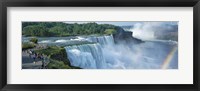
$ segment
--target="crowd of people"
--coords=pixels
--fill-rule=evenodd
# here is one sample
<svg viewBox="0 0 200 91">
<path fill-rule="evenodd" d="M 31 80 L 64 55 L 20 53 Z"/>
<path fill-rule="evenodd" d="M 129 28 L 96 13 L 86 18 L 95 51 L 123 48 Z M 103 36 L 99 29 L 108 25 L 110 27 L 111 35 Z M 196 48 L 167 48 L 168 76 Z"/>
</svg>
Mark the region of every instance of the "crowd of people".
<svg viewBox="0 0 200 91">
<path fill-rule="evenodd" d="M 27 50 L 27 52 L 29 56 L 29 58 L 33 59 L 34 60 L 33 63 L 36 64 L 37 60 L 38 59 L 42 61 L 42 65 L 41 68 L 43 68 L 41 69 L 46 68 L 45 62 L 46 64 L 46 56 L 44 54 L 40 54 L 35 52 L 32 50 Z"/>
</svg>

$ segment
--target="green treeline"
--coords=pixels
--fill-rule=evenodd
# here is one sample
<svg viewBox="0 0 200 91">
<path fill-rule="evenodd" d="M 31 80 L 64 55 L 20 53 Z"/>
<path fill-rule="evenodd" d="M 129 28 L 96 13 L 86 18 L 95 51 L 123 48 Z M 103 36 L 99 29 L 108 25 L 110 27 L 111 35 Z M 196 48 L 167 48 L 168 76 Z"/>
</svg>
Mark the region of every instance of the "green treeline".
<svg viewBox="0 0 200 91">
<path fill-rule="evenodd" d="M 75 23 L 73 24 L 69 24 L 61 22 L 23 22 L 22 25 L 22 35 L 27 36 L 34 36 L 43 37 L 47 37 L 60 36 L 58 37 L 65 36 L 81 35 L 85 35 L 98 34 L 98 35 L 109 34 L 116 33 L 116 29 L 117 31 L 120 27 L 108 24 L 103 24 L 91 23 L 79 24 Z"/>
</svg>

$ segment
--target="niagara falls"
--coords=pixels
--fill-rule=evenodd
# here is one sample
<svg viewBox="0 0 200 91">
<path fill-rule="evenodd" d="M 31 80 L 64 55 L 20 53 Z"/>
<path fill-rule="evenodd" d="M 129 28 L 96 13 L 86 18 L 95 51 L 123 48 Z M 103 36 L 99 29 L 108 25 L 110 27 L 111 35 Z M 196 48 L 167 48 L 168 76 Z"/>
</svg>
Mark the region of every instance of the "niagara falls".
<svg viewBox="0 0 200 91">
<path fill-rule="evenodd" d="M 43 68 L 48 69 L 178 69 L 178 22 L 130 22 L 120 26 L 112 22 L 80 23 L 70 23 L 66 22 L 57 24 L 58 23 L 41 23 L 36 22 L 34 23 L 27 23 L 25 27 L 25 24 L 23 30 L 22 42 L 24 45 L 22 49 L 23 52 L 22 63 L 24 63 L 22 68 L 27 69 Z M 34 33 L 42 32 L 41 35 Z M 33 46 L 27 48 L 28 45 L 29 47 L 32 43 Z M 44 29 L 40 31 L 40 29 Z"/>
</svg>

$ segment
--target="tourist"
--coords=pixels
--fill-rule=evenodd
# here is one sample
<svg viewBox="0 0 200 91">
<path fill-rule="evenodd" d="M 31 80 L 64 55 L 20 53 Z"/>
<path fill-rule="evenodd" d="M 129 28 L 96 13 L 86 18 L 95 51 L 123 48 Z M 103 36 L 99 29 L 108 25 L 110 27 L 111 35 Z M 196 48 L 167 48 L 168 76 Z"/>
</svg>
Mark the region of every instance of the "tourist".
<svg viewBox="0 0 200 91">
<path fill-rule="evenodd" d="M 34 61 L 35 61 L 37 57 L 37 53 L 34 53 L 34 58 L 33 56 Z"/>
<path fill-rule="evenodd" d="M 41 59 L 43 59 L 43 56 L 40 54 L 38 54 L 38 58 Z"/>
<path fill-rule="evenodd" d="M 45 60 L 42 60 L 42 68 L 45 68 Z"/>
<path fill-rule="evenodd" d="M 46 61 L 46 57 L 43 53 L 43 59 L 45 63 Z"/>
<path fill-rule="evenodd" d="M 31 50 L 28 51 L 29 57 L 30 58 L 31 58 L 32 52 Z"/>
</svg>

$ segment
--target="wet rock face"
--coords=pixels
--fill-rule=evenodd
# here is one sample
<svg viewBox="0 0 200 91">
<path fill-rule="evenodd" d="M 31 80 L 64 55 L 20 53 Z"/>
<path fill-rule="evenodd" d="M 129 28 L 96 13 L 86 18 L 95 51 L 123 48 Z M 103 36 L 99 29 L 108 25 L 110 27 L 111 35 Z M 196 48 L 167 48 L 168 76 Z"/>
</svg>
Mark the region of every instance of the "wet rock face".
<svg viewBox="0 0 200 91">
<path fill-rule="evenodd" d="M 132 32 L 126 31 L 125 31 L 121 28 L 120 27 L 117 31 L 117 33 L 113 34 L 114 39 L 115 43 L 120 43 L 131 44 L 135 43 L 133 44 L 138 43 L 142 43 L 143 41 L 139 39 L 135 38 L 132 36 Z"/>
</svg>

